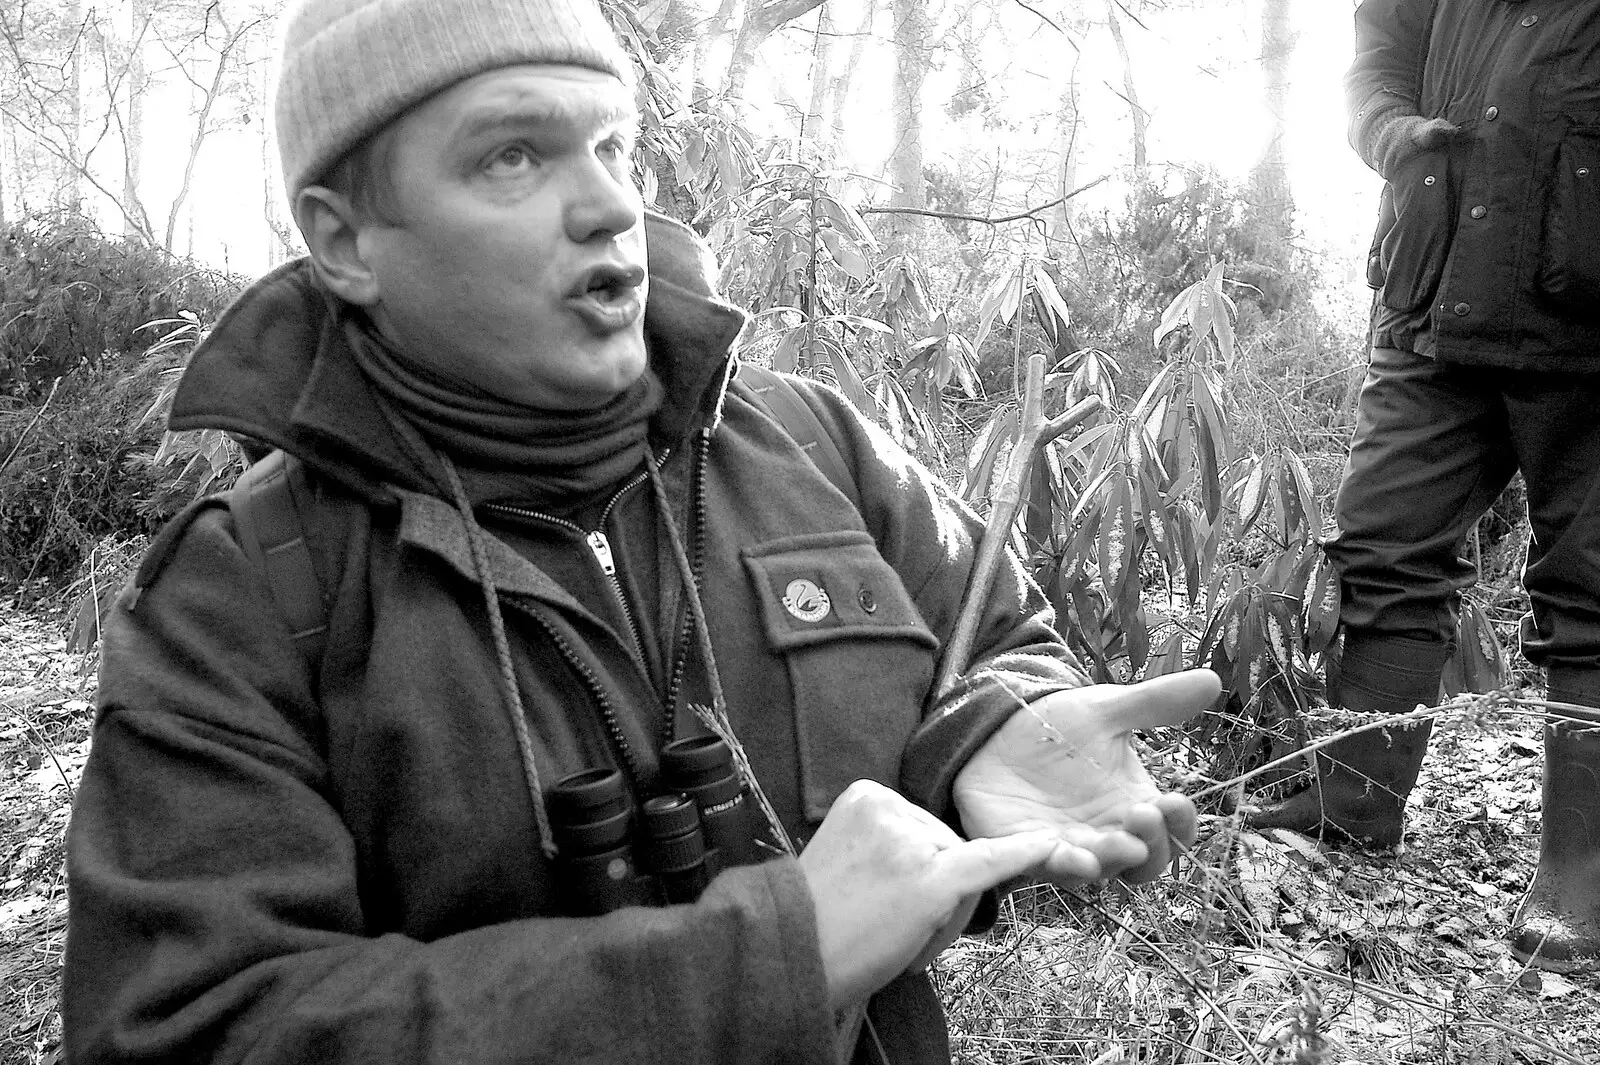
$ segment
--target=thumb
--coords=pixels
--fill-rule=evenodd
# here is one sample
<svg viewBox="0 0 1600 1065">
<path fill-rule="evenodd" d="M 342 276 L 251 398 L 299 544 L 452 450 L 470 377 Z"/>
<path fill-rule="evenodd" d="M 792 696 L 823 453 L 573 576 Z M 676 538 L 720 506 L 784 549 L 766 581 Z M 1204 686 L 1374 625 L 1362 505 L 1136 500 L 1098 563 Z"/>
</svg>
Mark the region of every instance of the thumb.
<svg viewBox="0 0 1600 1065">
<path fill-rule="evenodd" d="M 1049 830 L 1037 830 L 1012 835 L 965 840 L 939 851 L 934 857 L 933 874 L 944 888 L 963 898 L 976 895 L 1039 866 L 1049 857 L 1058 841 L 1056 834 Z"/>
<path fill-rule="evenodd" d="M 1109 699 L 1102 713 L 1104 720 L 1118 733 L 1139 729 L 1146 730 L 1181 724 L 1215 701 L 1221 690 L 1221 680 L 1213 670 L 1201 668 L 1163 676 L 1123 687 Z"/>
</svg>

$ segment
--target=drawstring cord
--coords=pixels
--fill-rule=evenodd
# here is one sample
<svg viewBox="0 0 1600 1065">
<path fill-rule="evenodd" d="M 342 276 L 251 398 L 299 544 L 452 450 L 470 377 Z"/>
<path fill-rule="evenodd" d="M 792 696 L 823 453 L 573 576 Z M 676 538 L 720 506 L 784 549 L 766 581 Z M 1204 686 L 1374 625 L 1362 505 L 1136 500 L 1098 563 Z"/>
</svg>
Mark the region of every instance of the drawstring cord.
<svg viewBox="0 0 1600 1065">
<path fill-rule="evenodd" d="M 726 718 L 726 704 L 713 651 L 705 613 L 698 589 L 698 581 L 681 535 L 672 514 L 672 508 L 653 449 L 646 448 L 646 459 L 648 477 L 669 543 L 692 619 L 694 636 L 704 664 L 715 712 Z"/>
<path fill-rule="evenodd" d="M 694 708 L 702 723 L 727 745 L 738 769 L 780 849 L 791 856 L 798 854 L 798 850 L 756 776 L 742 745 L 734 734 L 714 654 L 705 610 L 699 594 L 699 581 L 672 514 L 671 505 L 654 451 L 646 449 L 647 472 L 688 604 L 695 639 L 702 658 L 712 699 L 712 707 L 709 713 L 700 708 Z M 712 430 L 706 429 L 706 443 Z"/>
<path fill-rule="evenodd" d="M 535 755 L 517 682 L 498 595 L 491 580 L 483 536 L 460 478 L 448 457 L 441 452 L 438 456 L 444 475 L 466 528 L 468 544 L 487 610 L 500 672 L 500 684 L 521 757 L 526 782 L 532 803 L 541 847 L 547 858 L 555 859 L 557 851 L 537 767 Z"/>
</svg>

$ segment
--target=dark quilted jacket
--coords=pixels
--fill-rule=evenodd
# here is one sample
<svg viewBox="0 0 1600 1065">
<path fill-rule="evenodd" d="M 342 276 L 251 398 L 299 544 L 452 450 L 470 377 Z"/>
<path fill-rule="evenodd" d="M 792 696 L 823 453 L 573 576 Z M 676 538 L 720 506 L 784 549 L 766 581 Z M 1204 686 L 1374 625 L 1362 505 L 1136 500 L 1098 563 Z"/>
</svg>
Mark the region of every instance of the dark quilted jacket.
<svg viewBox="0 0 1600 1065">
<path fill-rule="evenodd" d="M 1369 279 L 1379 290 L 1375 320 L 1378 344 L 1392 341 L 1454 363 L 1556 370 L 1600 371 L 1600 0 L 1364 0 L 1356 14 L 1357 57 L 1345 80 L 1354 144 L 1372 143 L 1366 124 L 1385 120 L 1398 100 L 1411 113 L 1449 119 L 1467 131 L 1459 142 L 1422 155 L 1402 166 L 1384 193 L 1382 214 L 1369 267 Z"/>
</svg>

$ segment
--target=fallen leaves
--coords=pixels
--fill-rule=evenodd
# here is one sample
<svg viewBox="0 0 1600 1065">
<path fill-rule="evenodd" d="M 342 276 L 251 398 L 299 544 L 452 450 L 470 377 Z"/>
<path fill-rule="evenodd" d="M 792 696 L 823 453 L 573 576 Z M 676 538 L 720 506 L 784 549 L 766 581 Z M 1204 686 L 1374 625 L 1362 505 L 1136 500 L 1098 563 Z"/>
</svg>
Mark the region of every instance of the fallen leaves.
<svg viewBox="0 0 1600 1065">
<path fill-rule="evenodd" d="M 59 1059 L 58 985 L 66 921 L 64 839 L 72 798 L 88 752 L 93 690 L 85 657 L 68 653 L 60 624 L 51 617 L 23 613 L 0 603 L 0 1063 L 7 1065 L 49 1065 Z"/>
</svg>

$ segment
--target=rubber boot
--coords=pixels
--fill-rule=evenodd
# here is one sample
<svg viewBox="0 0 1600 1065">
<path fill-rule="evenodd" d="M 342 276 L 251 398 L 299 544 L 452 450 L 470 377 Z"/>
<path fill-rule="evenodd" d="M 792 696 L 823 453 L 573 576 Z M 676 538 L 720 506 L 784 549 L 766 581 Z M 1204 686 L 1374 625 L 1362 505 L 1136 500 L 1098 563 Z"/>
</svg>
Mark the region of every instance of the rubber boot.
<svg viewBox="0 0 1600 1065">
<path fill-rule="evenodd" d="M 1579 716 L 1571 711 L 1553 712 L 1545 727 L 1545 752 L 1542 799 L 1540 860 L 1532 883 L 1511 924 L 1512 954 L 1535 967 L 1556 972 L 1600 970 L 1600 710 L 1587 724 L 1563 719 Z M 1549 700 L 1600 708 L 1600 670 L 1559 667 L 1549 669 Z"/>
<path fill-rule="evenodd" d="M 1245 823 L 1254 828 L 1285 828 L 1315 837 L 1349 841 L 1376 848 L 1393 848 L 1402 840 L 1405 802 L 1419 774 L 1432 730 L 1431 719 L 1412 724 L 1354 733 L 1315 752 L 1312 781 L 1283 800 L 1245 812 Z M 1364 714 L 1400 714 L 1437 702 L 1443 666 L 1449 650 L 1446 644 L 1401 637 L 1355 632 L 1346 635 L 1337 703 L 1348 711 Z"/>
</svg>

